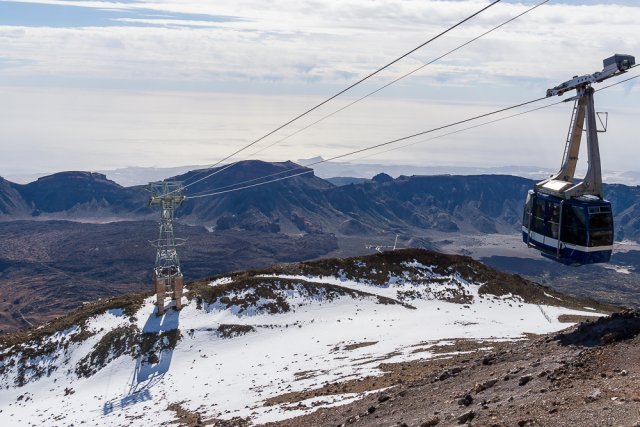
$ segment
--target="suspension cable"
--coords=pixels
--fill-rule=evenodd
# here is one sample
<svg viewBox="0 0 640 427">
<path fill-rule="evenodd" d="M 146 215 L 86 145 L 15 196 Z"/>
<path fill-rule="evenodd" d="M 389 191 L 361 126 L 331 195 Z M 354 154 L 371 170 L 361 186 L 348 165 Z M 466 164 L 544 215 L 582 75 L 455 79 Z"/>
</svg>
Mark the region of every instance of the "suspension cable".
<svg viewBox="0 0 640 427">
<path fill-rule="evenodd" d="M 548 0 L 543 1 L 502 23 L 456 47 L 420 66 L 404 74 L 373 91 L 324 116 L 317 120 L 305 126 L 289 135 L 282 138 L 250 154 L 249 157 L 254 156 L 302 132 L 335 115 L 390 86 L 405 78 L 410 76 L 415 73 L 464 47 L 493 32 L 528 13 L 550 1 Z"/>
<path fill-rule="evenodd" d="M 481 127 L 526 114 L 551 107 L 568 102 L 565 100 L 564 100 L 538 107 L 521 112 L 489 121 L 450 132 L 426 139 L 424 139 L 397 147 L 393 147 L 385 150 L 359 157 L 352 160 L 359 160 L 372 157 L 389 152 L 426 142 L 441 138 L 466 131 Z"/>
<path fill-rule="evenodd" d="M 546 99 L 546 97 L 542 97 L 534 100 L 524 102 L 511 106 L 503 108 L 455 122 L 440 126 L 427 130 L 419 132 L 406 136 L 349 152 L 313 162 L 303 167 L 277 173 L 236 184 L 237 185 L 247 184 L 258 180 L 280 175 L 284 173 L 289 173 L 293 171 L 305 169 L 307 171 L 301 173 L 280 178 L 239 188 L 227 190 L 221 193 L 217 192 L 187 196 L 189 199 L 211 196 L 215 195 L 266 184 L 271 182 L 275 182 L 291 177 L 313 172 L 309 167 L 368 151 L 393 144 L 427 134 L 493 115 L 530 104 Z"/>
<path fill-rule="evenodd" d="M 609 85 L 603 87 L 596 90 L 594 91 L 596 92 L 621 84 L 634 79 L 640 77 L 640 75 L 636 75 Z M 629 67 L 629 69 L 637 67 L 640 64 L 636 64 L 635 66 Z"/>
<path fill-rule="evenodd" d="M 306 166 L 272 174 L 219 188 L 215 192 L 187 196 L 188 199 L 192 199 L 213 196 L 242 190 L 256 187 L 315 172 L 310 167 L 352 155 L 368 151 L 430 133 L 499 113 L 537 102 L 547 98 L 543 97 L 504 108 L 456 122 L 445 125 L 407 136 L 343 154 L 311 163 Z M 380 154 L 424 142 L 440 138 L 453 134 L 469 130 L 533 112 L 568 102 L 571 98 L 559 101 L 522 112 L 451 132 L 431 138 L 376 153 L 371 155 Z M 640 77 L 640 75 L 636 75 L 620 81 L 598 89 L 596 91 L 604 90 L 617 85 Z M 292 172 L 297 172 L 289 175 L 262 182 L 255 182 L 261 180 Z"/>
<path fill-rule="evenodd" d="M 501 1 L 502 0 L 494 0 L 493 2 L 479 10 L 421 44 L 367 75 L 349 86 L 283 124 L 259 138 L 246 145 L 223 158 L 210 167 L 202 170 L 202 173 L 215 167 L 261 141 L 324 105 L 384 70 L 418 50 L 480 14 Z M 182 188 L 186 188 L 225 170 L 238 163 L 234 162 L 188 184 Z"/>
<path fill-rule="evenodd" d="M 438 139 L 455 134 L 481 127 L 519 116 L 558 105 L 567 102 L 567 100 L 562 100 L 555 103 L 545 105 L 507 116 L 460 129 L 432 137 L 427 139 L 423 139 L 407 144 L 358 157 L 352 160 L 359 160 L 372 157 L 389 152 Z M 216 192 L 221 190 L 232 189 L 237 186 L 247 184 L 293 171 L 304 170 L 308 173 L 310 173 L 306 166 L 259 177 L 238 183 L 216 188 Z M 205 195 L 197 193 L 191 196 L 187 198 L 196 198 Z M 296 174 L 295 176 L 300 176 Z"/>
</svg>

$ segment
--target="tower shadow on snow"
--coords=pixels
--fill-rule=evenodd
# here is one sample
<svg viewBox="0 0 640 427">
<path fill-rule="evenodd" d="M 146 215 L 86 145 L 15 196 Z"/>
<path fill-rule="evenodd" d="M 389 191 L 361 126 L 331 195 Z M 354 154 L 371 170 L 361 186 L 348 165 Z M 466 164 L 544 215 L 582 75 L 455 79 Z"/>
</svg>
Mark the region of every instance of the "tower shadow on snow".
<svg viewBox="0 0 640 427">
<path fill-rule="evenodd" d="M 151 389 L 161 381 L 170 368 L 174 349 L 169 343 L 168 333 L 179 333 L 179 318 L 180 312 L 175 310 L 168 310 L 163 316 L 156 316 L 156 308 L 150 314 L 143 328 L 140 342 L 141 352 L 137 358 L 134 371 L 130 379 L 129 390 L 127 394 L 121 398 L 108 401 L 103 406 L 103 415 L 107 415 L 115 410 L 119 410 L 138 403 L 153 400 Z M 148 341 L 160 343 L 160 350 L 146 349 L 144 343 Z"/>
</svg>

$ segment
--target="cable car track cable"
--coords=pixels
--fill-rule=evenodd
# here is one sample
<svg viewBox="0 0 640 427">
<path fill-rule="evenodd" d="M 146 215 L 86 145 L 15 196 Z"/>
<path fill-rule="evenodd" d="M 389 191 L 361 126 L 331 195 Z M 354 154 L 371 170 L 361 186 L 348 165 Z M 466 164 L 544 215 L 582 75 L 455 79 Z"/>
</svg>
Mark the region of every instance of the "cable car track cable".
<svg viewBox="0 0 640 427">
<path fill-rule="evenodd" d="M 204 170 L 208 170 L 215 167 L 261 141 L 324 105 L 377 74 L 425 46 L 444 35 L 488 9 L 502 0 L 494 0 L 493 2 L 460 21 L 416 47 L 407 52 L 390 62 L 374 71 L 328 98 L 264 135 L 230 154 L 218 161 L 214 165 Z M 185 184 L 183 188 L 186 188 L 225 170 L 238 162 L 234 162 L 208 175 L 188 184 Z"/>
<path fill-rule="evenodd" d="M 354 160 L 358 160 L 367 158 L 404 148 L 426 142 L 452 135 L 484 126 L 533 112 L 555 106 L 566 102 L 566 100 L 562 100 L 554 103 L 542 106 L 518 113 L 479 124 L 461 129 L 457 130 L 433 137 L 397 147 L 392 148 L 360 157 L 353 159 Z"/>
<path fill-rule="evenodd" d="M 309 167 L 346 157 L 356 154 L 410 139 L 419 136 L 445 129 L 472 121 L 517 108 L 546 99 L 547 97 L 543 97 L 521 103 L 482 114 L 462 120 L 433 128 L 406 136 L 349 152 L 311 163 L 303 168 L 308 169 Z M 236 191 L 232 189 L 227 191 L 187 196 L 189 199 L 205 197 L 229 192 Z M 279 181 L 287 177 L 283 177 L 274 180 L 239 188 L 237 190 L 253 187 Z M 240 185 L 262 179 L 292 171 L 290 170 L 243 182 L 235 185 Z M 298 174 L 287 176 L 292 177 L 313 172 L 312 169 Z"/>
<path fill-rule="evenodd" d="M 568 98 L 554 103 L 539 107 L 515 114 L 490 121 L 444 134 L 428 139 L 415 142 L 398 147 L 393 148 L 354 159 L 357 160 L 366 158 L 403 148 L 422 143 L 454 134 L 473 129 L 498 122 L 515 117 L 540 110 L 571 101 L 573 98 Z M 597 92 L 621 84 L 640 77 L 640 75 L 636 75 L 603 87 L 594 91 Z M 637 64 L 628 68 L 631 69 L 640 65 L 640 64 Z"/>
<path fill-rule="evenodd" d="M 389 82 L 377 89 L 359 98 L 336 110 L 307 125 L 287 136 L 250 154 L 249 158 L 264 151 L 300 133 L 346 109 L 373 95 L 432 64 L 466 46 L 517 19 L 550 1 L 551 0 L 544 0 L 536 5 L 483 33 L 454 48 L 430 61 L 412 70 Z"/>
<path fill-rule="evenodd" d="M 594 91 L 596 92 L 624 83 L 634 79 L 640 77 L 640 75 L 636 75 L 612 84 L 603 87 L 596 90 Z M 630 67 L 629 69 L 637 67 L 640 64 Z"/>
<path fill-rule="evenodd" d="M 389 145 L 405 140 L 444 129 L 503 112 L 540 101 L 548 97 L 543 97 L 537 99 L 525 102 L 490 112 L 414 134 L 336 156 L 318 161 L 302 167 L 286 171 L 276 173 L 219 188 L 215 191 L 210 193 L 187 196 L 187 199 L 191 199 L 200 198 L 224 194 L 260 186 L 315 172 L 310 167 L 362 152 Z M 538 107 L 519 113 L 441 135 L 422 141 L 395 148 L 397 149 L 446 136 L 515 117 L 568 102 L 571 98 Z M 607 86 L 597 89 L 598 92 L 634 79 L 640 77 L 640 75 L 636 75 Z M 263 182 L 254 182 L 261 180 L 280 175 L 284 173 L 290 173 L 297 170 L 301 170 L 301 172 Z M 388 150 L 374 154 L 379 154 L 393 150 Z"/>
</svg>

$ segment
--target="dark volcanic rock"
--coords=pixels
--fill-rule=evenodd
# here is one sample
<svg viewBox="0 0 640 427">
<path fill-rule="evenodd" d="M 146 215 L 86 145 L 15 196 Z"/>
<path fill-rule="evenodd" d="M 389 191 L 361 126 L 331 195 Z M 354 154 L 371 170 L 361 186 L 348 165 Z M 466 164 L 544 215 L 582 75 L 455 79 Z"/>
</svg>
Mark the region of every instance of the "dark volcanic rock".
<svg viewBox="0 0 640 427">
<path fill-rule="evenodd" d="M 521 376 L 518 383 L 519 386 L 523 386 L 527 384 L 532 380 L 532 376 L 530 375 L 523 375 L 525 376 Z"/>
<path fill-rule="evenodd" d="M 292 222 L 291 215 L 294 211 L 310 222 L 321 228 L 324 224 L 324 216 L 331 220 L 336 214 L 328 207 L 323 194 L 334 186 L 330 183 L 314 176 L 311 169 L 303 167 L 291 162 L 273 163 L 258 161 L 243 161 L 231 166 L 209 170 L 195 171 L 176 177 L 176 180 L 192 184 L 186 190 L 187 199 L 178 210 L 177 215 L 190 221 L 199 223 L 215 221 L 222 216 L 234 216 L 240 219 L 234 226 L 244 230 L 253 228 L 252 222 L 242 222 L 242 218 L 249 216 L 256 218 L 260 217 L 267 218 L 270 223 L 278 222 L 280 227 L 290 224 L 291 228 L 296 226 Z M 249 185 L 259 184 L 269 180 L 299 174 L 303 172 L 309 172 L 292 178 L 254 187 L 210 197 L 189 199 L 190 195 L 206 194 L 218 191 L 232 190 L 238 187 L 238 183 L 245 183 Z"/>
<path fill-rule="evenodd" d="M 471 411 L 466 412 L 461 415 L 457 418 L 458 424 L 464 424 L 474 419 L 475 417 L 475 412 L 471 410 Z"/>
<path fill-rule="evenodd" d="M 439 424 L 440 420 L 438 417 L 434 417 L 425 421 L 420 424 L 420 427 L 433 427 Z"/>
<path fill-rule="evenodd" d="M 599 318 L 594 322 L 587 322 L 581 323 L 574 331 L 560 334 L 555 337 L 562 345 L 578 345 L 591 347 L 630 339 L 640 334 L 640 311 L 635 310 L 621 313 L 615 313 L 608 317 Z"/>
<path fill-rule="evenodd" d="M 36 181 L 17 188 L 24 199 L 32 208 L 35 214 L 68 211 L 79 206 L 86 205 L 91 209 L 110 208 L 116 213 L 128 214 L 130 213 L 151 212 L 146 206 L 148 196 L 143 188 L 139 187 L 125 188 L 114 182 L 109 180 L 103 174 L 87 172 L 61 172 L 49 176 L 41 177 Z"/>
<path fill-rule="evenodd" d="M 20 194 L 16 189 L 17 185 L 10 182 L 1 177 L 0 178 L 0 215 L 5 215 L 21 217 L 30 211 L 28 206 Z"/>
<path fill-rule="evenodd" d="M 348 235 L 364 235 L 369 233 L 372 231 L 371 228 L 366 226 L 359 221 L 355 219 L 350 219 L 341 223 L 338 230 L 341 234 Z"/>
<path fill-rule="evenodd" d="M 522 204 L 527 191 L 533 185 L 532 181 L 523 178 L 499 176 L 402 176 L 394 180 L 375 185 L 367 183 L 334 188 L 327 192 L 327 198 L 332 207 L 345 214 L 350 215 L 357 212 L 359 221 L 366 223 L 379 223 L 386 220 L 396 224 L 400 223 L 423 228 L 432 228 L 449 233 L 460 229 L 459 222 L 470 223 L 473 218 L 481 217 L 501 222 L 502 226 L 512 228 L 517 225 L 521 214 Z M 477 224 L 485 230 L 495 231 L 495 224 Z"/>
<path fill-rule="evenodd" d="M 468 406 L 472 404 L 473 402 L 473 398 L 470 394 L 466 394 L 464 397 L 458 400 L 458 404 L 462 406 Z"/>
<path fill-rule="evenodd" d="M 377 175 L 376 175 L 371 179 L 373 182 L 380 183 L 384 183 L 393 181 L 393 178 L 389 175 L 385 173 L 381 173 Z"/>
</svg>

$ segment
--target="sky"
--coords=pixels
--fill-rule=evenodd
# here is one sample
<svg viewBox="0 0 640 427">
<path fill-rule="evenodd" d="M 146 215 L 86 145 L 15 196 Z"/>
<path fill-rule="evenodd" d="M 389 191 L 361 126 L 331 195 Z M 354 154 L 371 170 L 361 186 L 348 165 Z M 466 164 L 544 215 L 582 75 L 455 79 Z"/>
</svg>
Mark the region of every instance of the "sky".
<svg viewBox="0 0 640 427">
<path fill-rule="evenodd" d="M 340 0 L 270 0 L 178 0 L 62 1 L 0 1 L 0 175 L 79 170 L 101 170 L 132 166 L 159 167 L 213 164 L 490 3 L 483 0 Z M 503 1 L 324 106 L 232 159 L 293 160 L 320 156 L 328 158 L 544 96 L 547 89 L 575 76 L 602 70 L 602 60 L 615 53 L 640 54 L 640 1 L 552 1 L 372 96 L 284 140 L 289 135 L 488 30 L 540 1 Z M 561 162 L 572 106 L 567 103 L 468 131 L 426 141 L 375 155 L 376 151 L 341 160 L 387 164 L 481 167 L 516 165 L 555 167 Z M 596 93 L 596 110 L 609 112 L 608 132 L 600 134 L 603 169 L 639 171 L 640 146 L 634 121 L 640 111 L 639 79 Z"/>
</svg>

